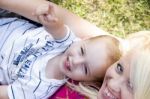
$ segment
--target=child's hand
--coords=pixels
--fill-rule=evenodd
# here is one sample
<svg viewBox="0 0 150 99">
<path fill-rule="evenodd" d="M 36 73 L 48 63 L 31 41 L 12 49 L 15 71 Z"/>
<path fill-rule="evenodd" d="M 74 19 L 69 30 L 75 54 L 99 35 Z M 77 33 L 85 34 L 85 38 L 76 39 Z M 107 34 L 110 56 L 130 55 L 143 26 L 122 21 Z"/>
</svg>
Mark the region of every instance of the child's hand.
<svg viewBox="0 0 150 99">
<path fill-rule="evenodd" d="M 58 20 L 58 19 L 55 15 L 53 6 L 49 4 L 44 4 L 40 6 L 36 9 L 36 10 L 34 14 L 36 16 L 37 16 L 38 19 L 41 23 L 42 24 L 45 26 L 46 24 L 46 26 L 49 25 L 53 25 L 55 23 L 56 24 Z M 52 23 L 49 23 L 50 22 Z"/>
<path fill-rule="evenodd" d="M 38 7 L 35 12 L 34 14 L 42 25 L 45 27 L 48 32 L 52 34 L 53 37 L 57 39 L 62 38 L 65 34 L 66 29 L 65 28 L 63 22 L 57 17 L 56 17 L 54 9 L 54 8 L 50 3 L 48 4 L 44 4 Z"/>
</svg>

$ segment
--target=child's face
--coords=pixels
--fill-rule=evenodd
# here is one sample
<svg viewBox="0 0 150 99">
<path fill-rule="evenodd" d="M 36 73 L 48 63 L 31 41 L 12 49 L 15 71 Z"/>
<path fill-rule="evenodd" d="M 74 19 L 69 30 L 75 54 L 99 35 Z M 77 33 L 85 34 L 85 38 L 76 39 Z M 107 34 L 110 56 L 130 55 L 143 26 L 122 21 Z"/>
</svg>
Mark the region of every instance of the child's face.
<svg viewBox="0 0 150 99">
<path fill-rule="evenodd" d="M 98 95 L 98 99 L 133 99 L 133 87 L 130 81 L 130 63 L 133 58 L 133 54 L 129 53 L 131 54 L 129 54 L 122 58 L 120 60 L 110 67 L 108 69 L 105 76 L 102 86 L 99 91 Z"/>
<path fill-rule="evenodd" d="M 64 54 L 62 60 L 62 62 L 60 64 L 61 71 L 67 76 L 70 78 L 74 79 L 72 80 L 87 81 L 96 80 L 96 78 L 100 78 L 103 77 L 108 66 L 106 64 L 108 63 L 106 63 L 108 59 L 107 58 L 107 51 L 106 47 L 105 42 L 92 42 L 92 43 L 89 41 L 78 41 L 80 42 L 73 43 Z"/>
</svg>

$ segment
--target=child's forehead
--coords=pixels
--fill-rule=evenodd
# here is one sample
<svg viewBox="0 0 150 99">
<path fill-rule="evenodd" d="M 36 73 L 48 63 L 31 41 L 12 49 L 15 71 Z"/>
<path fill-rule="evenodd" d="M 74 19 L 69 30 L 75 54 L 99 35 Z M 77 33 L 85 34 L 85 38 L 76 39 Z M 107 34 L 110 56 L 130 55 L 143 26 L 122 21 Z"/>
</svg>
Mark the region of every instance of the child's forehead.
<svg viewBox="0 0 150 99">
<path fill-rule="evenodd" d="M 89 39 L 82 40 L 82 43 L 89 44 L 96 44 L 106 42 L 106 40 L 102 39 L 99 38 L 99 39 L 94 38 L 96 39 L 92 38 L 91 38 Z"/>
<path fill-rule="evenodd" d="M 112 44 L 116 44 L 120 42 L 121 40 L 115 38 L 110 36 L 101 36 L 103 37 L 99 36 L 97 37 L 95 37 L 84 40 L 85 42 L 92 43 L 96 43 L 94 44 L 101 43 L 105 43 L 105 45 L 107 45 L 111 46 Z"/>
</svg>

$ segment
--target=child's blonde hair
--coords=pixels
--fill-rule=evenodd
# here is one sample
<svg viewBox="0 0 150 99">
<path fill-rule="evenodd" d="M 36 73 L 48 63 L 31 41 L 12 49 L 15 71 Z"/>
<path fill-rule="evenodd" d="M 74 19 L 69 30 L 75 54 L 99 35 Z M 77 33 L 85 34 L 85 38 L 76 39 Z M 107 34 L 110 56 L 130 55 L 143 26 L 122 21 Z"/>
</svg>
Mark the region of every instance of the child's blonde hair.
<svg viewBox="0 0 150 99">
<path fill-rule="evenodd" d="M 114 63 L 119 60 L 122 54 L 122 49 L 120 45 L 121 45 L 119 40 L 116 38 L 110 35 L 102 35 L 98 36 L 92 37 L 86 40 L 85 41 L 89 44 L 91 43 L 92 44 L 96 42 L 96 43 L 99 42 L 104 42 L 105 44 L 105 48 L 106 46 L 105 50 L 106 48 L 105 52 L 107 55 L 106 61 L 107 60 L 104 65 L 105 65 L 106 69 Z M 99 75 L 99 77 L 95 80 L 98 81 L 102 81 L 105 74 L 105 71 L 103 74 Z M 100 44 L 99 46 L 101 46 Z M 98 58 L 97 60 L 99 60 Z"/>
<path fill-rule="evenodd" d="M 106 50 L 107 48 L 106 52 L 108 56 L 107 65 L 111 66 L 109 65 L 112 64 L 118 60 L 118 58 L 119 60 L 122 54 L 120 43 L 120 41 L 116 38 L 110 35 L 101 35 L 99 36 L 93 37 L 89 39 L 88 40 L 88 41 L 93 42 L 105 42 L 106 46 Z M 101 46 L 100 44 L 99 46 Z"/>
</svg>

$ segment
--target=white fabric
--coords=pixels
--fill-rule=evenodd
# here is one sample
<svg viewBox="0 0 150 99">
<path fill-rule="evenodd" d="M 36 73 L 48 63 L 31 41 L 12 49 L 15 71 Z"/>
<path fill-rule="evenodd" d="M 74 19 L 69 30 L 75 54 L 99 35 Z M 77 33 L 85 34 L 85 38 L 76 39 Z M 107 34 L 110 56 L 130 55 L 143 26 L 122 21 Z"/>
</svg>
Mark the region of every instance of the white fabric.
<svg viewBox="0 0 150 99">
<path fill-rule="evenodd" d="M 50 59 L 61 53 L 62 53 L 77 39 L 73 33 L 68 29 L 68 32 L 66 36 L 61 40 L 57 40 L 57 41 L 52 38 L 49 33 L 47 33 L 43 27 L 38 28 L 35 26 L 31 24 L 26 21 L 15 18 L 2 18 L 4 19 L 0 19 L 0 50 L 0 83 L 3 84 L 9 84 L 8 90 L 8 94 L 10 99 L 45 99 L 50 96 L 61 86 L 66 82 L 66 79 L 62 80 L 51 79 L 47 79 L 45 76 L 45 68 L 48 61 Z"/>
</svg>

